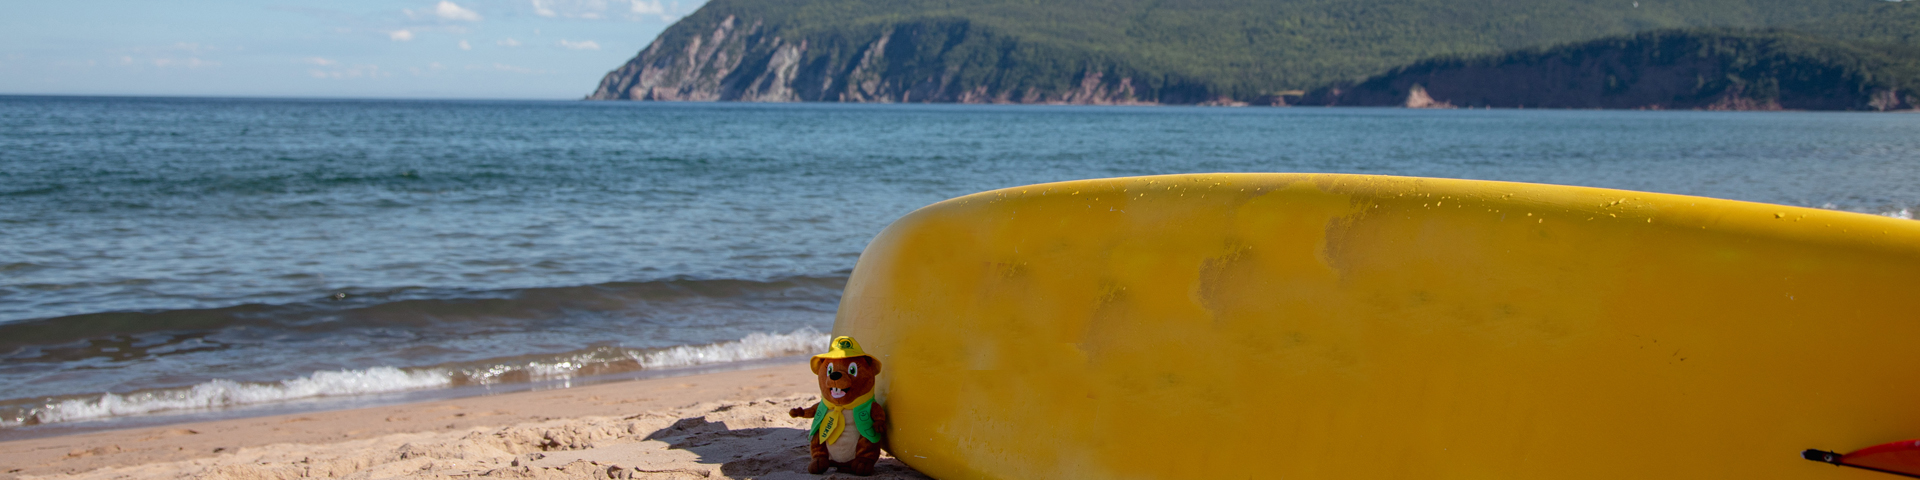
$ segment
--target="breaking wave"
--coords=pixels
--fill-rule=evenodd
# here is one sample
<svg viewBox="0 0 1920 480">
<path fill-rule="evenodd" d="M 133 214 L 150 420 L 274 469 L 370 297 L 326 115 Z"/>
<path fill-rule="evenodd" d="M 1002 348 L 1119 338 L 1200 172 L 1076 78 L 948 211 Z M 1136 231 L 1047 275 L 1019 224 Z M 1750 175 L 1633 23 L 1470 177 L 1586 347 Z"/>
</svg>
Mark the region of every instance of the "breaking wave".
<svg viewBox="0 0 1920 480">
<path fill-rule="evenodd" d="M 451 378 L 455 385 L 515 383 L 620 373 L 643 370 L 654 370 L 738 362 L 797 355 L 824 350 L 829 340 L 828 336 L 811 328 L 803 328 L 794 332 L 782 334 L 752 333 L 736 341 L 705 345 L 685 345 L 653 350 L 627 349 L 608 347 L 519 362 L 492 362 L 476 367 L 454 369 Z"/>
<path fill-rule="evenodd" d="M 0 419 L 0 428 L 160 414 L 206 411 L 328 397 L 346 397 L 452 387 L 464 385 L 506 383 L 739 362 L 796 355 L 824 350 L 829 338 L 815 329 L 807 328 L 784 334 L 753 333 L 735 341 L 704 345 L 685 345 L 656 350 L 602 349 L 516 363 L 498 363 L 476 368 L 438 367 L 411 369 L 385 366 L 354 370 L 318 371 L 302 377 L 267 383 L 212 380 L 184 388 L 51 399 L 34 406 L 15 406 Z"/>
<path fill-rule="evenodd" d="M 320 397 L 374 394 L 449 386 L 450 380 L 444 371 L 409 371 L 391 367 L 375 367 L 361 370 L 319 371 L 308 376 L 266 384 L 241 383 L 228 380 L 214 380 L 183 389 L 160 390 L 122 395 L 109 393 L 92 399 L 71 399 L 50 403 L 32 410 L 15 422 L 28 425 L 152 414 L 158 412 L 208 410 Z"/>
</svg>

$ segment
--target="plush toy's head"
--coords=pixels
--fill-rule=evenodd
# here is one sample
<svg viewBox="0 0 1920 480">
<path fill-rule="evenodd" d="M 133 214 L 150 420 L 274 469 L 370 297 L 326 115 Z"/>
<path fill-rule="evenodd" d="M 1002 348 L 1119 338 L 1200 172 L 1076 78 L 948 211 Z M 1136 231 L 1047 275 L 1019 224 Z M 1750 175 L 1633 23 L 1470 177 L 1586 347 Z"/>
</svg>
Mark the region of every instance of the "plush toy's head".
<svg viewBox="0 0 1920 480">
<path fill-rule="evenodd" d="M 811 357 L 811 368 L 818 378 L 823 400 L 839 405 L 845 405 L 873 391 L 875 380 L 881 369 L 881 363 L 876 359 L 867 355 L 851 337 L 841 336 L 833 340 L 829 352 Z"/>
</svg>

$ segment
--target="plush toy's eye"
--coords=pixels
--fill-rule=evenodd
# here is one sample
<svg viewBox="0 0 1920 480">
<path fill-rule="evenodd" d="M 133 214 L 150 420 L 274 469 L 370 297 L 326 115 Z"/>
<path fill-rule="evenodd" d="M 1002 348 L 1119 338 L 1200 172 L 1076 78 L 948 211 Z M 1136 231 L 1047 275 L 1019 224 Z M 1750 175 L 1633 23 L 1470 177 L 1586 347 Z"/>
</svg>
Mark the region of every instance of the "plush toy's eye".
<svg viewBox="0 0 1920 480">
<path fill-rule="evenodd" d="M 858 372 L 857 363 L 853 363 L 848 365 L 848 373 L 853 376 L 858 377 Z"/>
</svg>

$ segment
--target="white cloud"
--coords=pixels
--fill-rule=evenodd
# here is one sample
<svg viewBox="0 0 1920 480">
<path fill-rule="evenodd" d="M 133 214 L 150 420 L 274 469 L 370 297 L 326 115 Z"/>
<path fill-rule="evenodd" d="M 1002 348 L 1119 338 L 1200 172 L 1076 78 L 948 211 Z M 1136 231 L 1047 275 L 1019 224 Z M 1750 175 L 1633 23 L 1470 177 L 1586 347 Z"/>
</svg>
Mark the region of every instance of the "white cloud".
<svg viewBox="0 0 1920 480">
<path fill-rule="evenodd" d="M 470 64 L 463 68 L 469 71 L 488 71 L 486 70 L 514 73 L 518 74 L 541 75 L 551 74 L 551 71 L 530 68 L 500 63 L 494 63 L 490 65 Z"/>
<path fill-rule="evenodd" d="M 198 43 L 178 42 L 173 45 L 168 47 L 162 47 L 161 50 L 168 50 L 183 51 L 195 54 L 214 49 L 210 47 L 204 47 Z"/>
<path fill-rule="evenodd" d="M 435 7 L 434 14 L 439 17 L 447 20 L 470 21 L 479 21 L 483 19 L 478 13 L 460 6 L 450 1 L 442 0 Z"/>
<path fill-rule="evenodd" d="M 438 62 L 432 62 L 424 68 L 420 67 L 408 67 L 409 72 L 416 76 L 428 76 L 433 75 L 445 69 L 444 65 Z"/>
<path fill-rule="evenodd" d="M 549 8 L 540 0 L 531 0 L 532 6 L 536 15 L 548 17 L 553 17 L 559 14 L 557 12 Z"/>
<path fill-rule="evenodd" d="M 193 69 L 223 66 L 220 60 L 207 58 L 225 52 L 242 51 L 242 48 L 213 46 L 187 42 L 177 42 L 169 45 L 138 45 L 110 50 L 107 57 L 103 59 L 108 64 L 115 64 L 125 66 L 147 66 L 161 68 L 184 68 Z M 101 64 L 100 60 L 75 60 L 70 62 L 55 62 L 58 66 L 97 66 Z"/>
<path fill-rule="evenodd" d="M 654 18 L 670 22 L 685 13 L 682 4 L 679 0 L 529 0 L 534 13 L 541 16 L 591 20 L 597 20 L 613 18 L 623 18 L 636 21 Z M 697 5 L 703 2 L 691 2 Z"/>
<path fill-rule="evenodd" d="M 432 10 L 422 10 L 402 9 L 408 18 L 418 19 L 423 18 L 436 18 L 441 20 L 478 22 L 484 18 L 473 10 L 462 7 L 450 1 L 440 0 Z"/>
<path fill-rule="evenodd" d="M 304 60 L 307 63 L 319 66 L 329 66 L 338 65 L 337 61 L 321 57 L 310 57 Z"/>
<path fill-rule="evenodd" d="M 585 19 L 592 20 L 604 18 L 610 6 L 610 0 L 530 0 L 534 13 L 541 16 Z"/>
<path fill-rule="evenodd" d="M 190 57 L 184 60 L 171 58 L 159 58 L 152 61 L 153 65 L 157 67 L 165 68 L 177 66 L 191 68 L 212 67 L 221 65 L 216 61 L 206 61 L 196 57 Z"/>
<path fill-rule="evenodd" d="M 648 18 L 657 18 L 663 22 L 671 22 L 679 18 L 683 11 L 681 3 L 677 0 L 665 3 L 660 0 L 627 0 L 630 2 L 629 19 L 636 21 L 644 20 Z"/>
<path fill-rule="evenodd" d="M 410 31 L 405 29 L 389 32 L 390 39 L 396 41 L 410 41 L 414 38 L 414 34 Z"/>
<path fill-rule="evenodd" d="M 174 53 L 179 53 L 187 55 L 198 55 L 216 52 L 245 50 L 242 48 L 224 47 L 187 42 L 178 42 L 168 45 L 149 45 L 135 46 L 120 50 L 136 53 L 151 53 L 155 54 Z"/>
<path fill-rule="evenodd" d="M 494 63 L 491 68 L 494 70 L 501 71 L 524 74 L 534 74 L 545 73 L 544 71 L 536 70 L 530 68 L 514 66 L 500 63 Z M 476 66 L 468 66 L 469 69 L 484 68 Z"/>
<path fill-rule="evenodd" d="M 309 70 L 310 77 L 319 78 L 347 79 L 358 78 L 378 78 L 391 76 L 390 72 L 382 71 L 377 65 L 361 64 L 345 68 L 329 70 L 313 69 Z"/>
<path fill-rule="evenodd" d="M 502 40 L 496 41 L 496 45 L 508 47 L 517 47 L 521 45 L 519 41 L 513 38 L 507 38 Z"/>
<path fill-rule="evenodd" d="M 460 49 L 465 50 L 472 50 L 472 45 L 468 41 L 463 39 L 464 40 L 460 40 L 458 44 Z"/>
<path fill-rule="evenodd" d="M 560 45 L 566 48 L 576 50 L 599 50 L 600 46 L 594 41 L 590 40 L 575 42 L 563 39 L 559 41 Z"/>
</svg>

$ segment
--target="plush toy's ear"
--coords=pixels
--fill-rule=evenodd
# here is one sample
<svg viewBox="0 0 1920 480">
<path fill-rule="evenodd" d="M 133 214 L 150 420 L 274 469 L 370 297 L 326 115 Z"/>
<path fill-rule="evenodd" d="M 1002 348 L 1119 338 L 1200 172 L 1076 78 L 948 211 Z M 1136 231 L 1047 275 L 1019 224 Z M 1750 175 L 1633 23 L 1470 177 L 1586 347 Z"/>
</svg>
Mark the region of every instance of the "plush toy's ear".
<svg viewBox="0 0 1920 480">
<path fill-rule="evenodd" d="M 810 370 L 816 375 L 821 374 L 821 369 L 824 362 L 819 359 L 812 359 L 810 362 Z"/>
<path fill-rule="evenodd" d="M 870 368 L 870 375 L 878 376 L 882 370 L 881 363 L 874 357 L 869 356 L 865 357 L 866 361 Z"/>
</svg>

